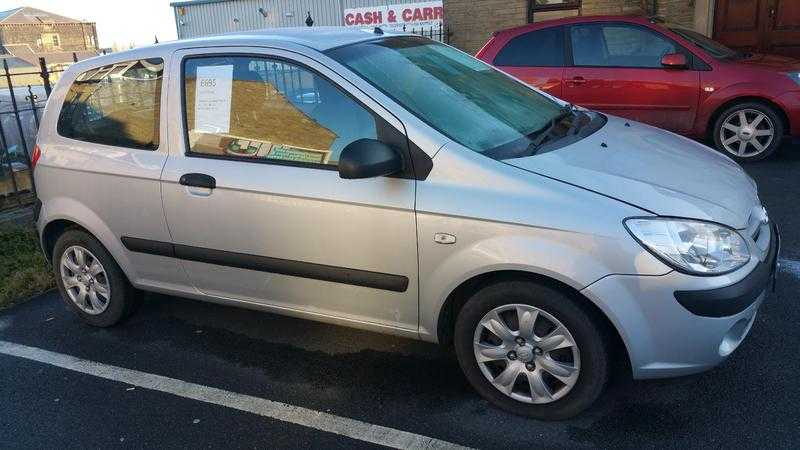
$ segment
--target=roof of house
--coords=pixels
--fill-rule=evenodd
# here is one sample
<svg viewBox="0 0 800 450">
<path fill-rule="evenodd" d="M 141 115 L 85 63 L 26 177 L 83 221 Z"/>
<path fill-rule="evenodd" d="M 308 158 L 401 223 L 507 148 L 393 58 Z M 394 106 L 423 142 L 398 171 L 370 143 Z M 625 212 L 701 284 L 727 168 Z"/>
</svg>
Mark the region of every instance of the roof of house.
<svg viewBox="0 0 800 450">
<path fill-rule="evenodd" d="M 0 12 L 0 24 L 31 24 L 54 23 L 83 23 L 83 21 L 74 19 L 45 11 L 40 9 L 29 7 L 21 7 Z"/>
<path fill-rule="evenodd" d="M 184 0 L 182 1 L 175 1 L 170 3 L 170 7 L 176 7 L 191 6 L 201 4 L 217 3 L 221 3 L 232 0 Z"/>
<path fill-rule="evenodd" d="M 34 68 L 38 71 L 39 65 L 38 57 L 44 57 L 47 64 L 57 64 L 70 63 L 74 61 L 72 52 L 65 51 L 57 52 L 37 53 L 27 44 L 2 44 L 0 47 L 0 60 L 7 59 L 10 68 L 25 68 L 29 69 Z M 97 51 L 79 51 L 74 53 L 76 54 L 78 61 L 99 55 Z"/>
</svg>

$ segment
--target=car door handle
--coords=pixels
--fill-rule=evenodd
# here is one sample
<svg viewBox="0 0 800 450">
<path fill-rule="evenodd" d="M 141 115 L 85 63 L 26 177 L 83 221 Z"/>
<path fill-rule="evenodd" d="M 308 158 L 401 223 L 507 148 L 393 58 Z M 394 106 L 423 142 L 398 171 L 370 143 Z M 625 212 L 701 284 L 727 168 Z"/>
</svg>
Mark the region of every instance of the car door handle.
<svg viewBox="0 0 800 450">
<path fill-rule="evenodd" d="M 575 85 L 579 85 L 584 84 L 588 81 L 583 77 L 579 76 L 576 76 L 569 80 L 568 79 L 568 83 Z"/>
<path fill-rule="evenodd" d="M 185 186 L 212 189 L 216 188 L 216 182 L 215 178 L 209 175 L 200 173 L 189 173 L 181 176 L 178 183 Z"/>
</svg>

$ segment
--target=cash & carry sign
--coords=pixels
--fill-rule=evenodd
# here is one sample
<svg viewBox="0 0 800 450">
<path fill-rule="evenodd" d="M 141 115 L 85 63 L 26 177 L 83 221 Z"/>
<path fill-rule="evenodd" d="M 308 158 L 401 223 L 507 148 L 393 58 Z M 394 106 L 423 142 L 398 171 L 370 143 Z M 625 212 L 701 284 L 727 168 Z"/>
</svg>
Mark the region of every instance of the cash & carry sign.
<svg viewBox="0 0 800 450">
<path fill-rule="evenodd" d="M 430 2 L 424 2 L 344 9 L 344 22 L 347 27 L 381 27 L 391 29 L 405 29 L 409 31 L 413 29 L 426 29 L 439 27 L 444 18 L 444 11 L 442 1 L 434 1 Z"/>
</svg>

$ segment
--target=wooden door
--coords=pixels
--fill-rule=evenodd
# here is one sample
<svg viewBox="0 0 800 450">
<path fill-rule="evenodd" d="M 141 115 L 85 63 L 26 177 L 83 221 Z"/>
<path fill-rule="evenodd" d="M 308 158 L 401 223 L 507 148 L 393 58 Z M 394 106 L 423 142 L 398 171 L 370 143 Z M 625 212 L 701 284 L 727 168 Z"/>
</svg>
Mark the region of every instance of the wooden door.
<svg viewBox="0 0 800 450">
<path fill-rule="evenodd" d="M 800 1 L 796 0 L 718 0 L 715 11 L 714 32 L 714 38 L 720 42 L 738 50 L 751 52 L 780 54 L 789 56 L 800 57 Z"/>
<path fill-rule="evenodd" d="M 715 11 L 714 38 L 729 47 L 744 51 L 757 52 L 760 48 L 761 26 L 764 21 L 762 4 L 763 0 L 718 0 Z"/>
<path fill-rule="evenodd" d="M 765 32 L 763 47 L 763 52 L 786 55 L 800 58 L 800 1 L 796 0 L 770 0 L 768 7 L 768 12 L 769 20 Z"/>
</svg>

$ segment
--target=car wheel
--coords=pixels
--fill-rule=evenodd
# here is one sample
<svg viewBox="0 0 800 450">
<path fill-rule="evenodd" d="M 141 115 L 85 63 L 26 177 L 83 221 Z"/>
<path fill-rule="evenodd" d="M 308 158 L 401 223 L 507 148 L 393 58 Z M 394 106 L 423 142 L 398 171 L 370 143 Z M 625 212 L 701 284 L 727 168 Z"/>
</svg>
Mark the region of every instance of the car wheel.
<svg viewBox="0 0 800 450">
<path fill-rule="evenodd" d="M 716 148 L 730 157 L 740 162 L 756 161 L 766 158 L 780 147 L 784 134 L 784 127 L 783 122 L 778 114 L 772 107 L 756 102 L 747 102 L 735 105 L 727 109 L 720 114 L 714 126 L 714 140 Z"/>
<path fill-rule="evenodd" d="M 550 287 L 527 281 L 508 281 L 487 286 L 475 293 L 457 315 L 454 337 L 455 349 L 460 365 L 471 385 L 487 400 L 506 411 L 542 420 L 560 420 L 574 416 L 589 407 L 601 394 L 608 379 L 609 359 L 603 334 L 591 316 L 570 296 Z"/>
<path fill-rule="evenodd" d="M 68 307 L 77 313 L 84 321 L 93 326 L 104 327 L 112 326 L 132 313 L 138 304 L 139 296 L 115 261 L 101 243 L 91 235 L 81 230 L 68 230 L 57 239 L 53 253 L 53 265 L 57 285 L 61 295 Z"/>
</svg>

